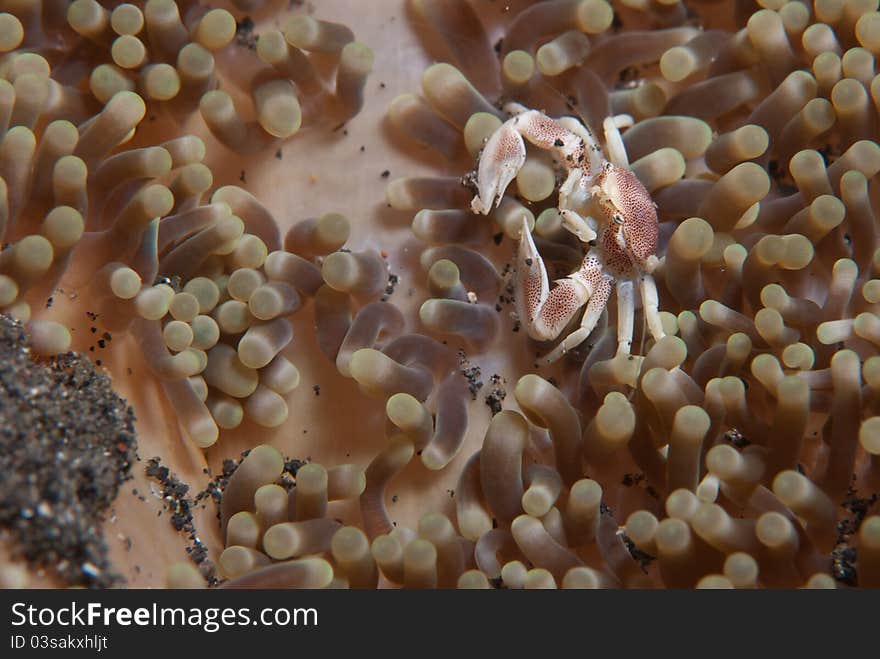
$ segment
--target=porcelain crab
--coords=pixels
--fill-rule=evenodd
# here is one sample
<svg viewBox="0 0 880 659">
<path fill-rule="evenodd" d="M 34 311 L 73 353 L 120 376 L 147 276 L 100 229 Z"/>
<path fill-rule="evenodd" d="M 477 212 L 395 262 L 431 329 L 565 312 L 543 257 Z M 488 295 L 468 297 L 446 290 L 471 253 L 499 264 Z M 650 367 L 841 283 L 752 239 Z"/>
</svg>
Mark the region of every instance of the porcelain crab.
<svg viewBox="0 0 880 659">
<path fill-rule="evenodd" d="M 594 329 L 615 287 L 618 307 L 618 353 L 630 354 L 633 337 L 637 287 L 640 295 L 648 329 L 655 341 L 664 336 L 658 308 L 658 293 L 652 273 L 657 266 L 658 217 L 650 194 L 630 169 L 619 129 L 632 125 L 632 118 L 624 114 L 605 119 L 603 126 L 607 157 L 587 126 L 570 116 L 556 119 L 514 103 L 504 106 L 510 117 L 489 138 L 480 155 L 476 173 L 478 193 L 471 202 L 474 213 L 487 214 L 497 203 L 526 160 L 525 139 L 539 148 L 551 151 L 567 174 L 559 190 L 558 208 L 564 227 L 580 239 L 586 250 L 580 268 L 550 285 L 546 267 L 538 251 L 524 216 L 516 262 L 516 296 L 518 313 L 530 337 L 546 342 L 559 336 L 582 306 L 586 306 L 579 327 L 567 335 L 543 360 L 552 363 L 583 342 Z"/>
</svg>

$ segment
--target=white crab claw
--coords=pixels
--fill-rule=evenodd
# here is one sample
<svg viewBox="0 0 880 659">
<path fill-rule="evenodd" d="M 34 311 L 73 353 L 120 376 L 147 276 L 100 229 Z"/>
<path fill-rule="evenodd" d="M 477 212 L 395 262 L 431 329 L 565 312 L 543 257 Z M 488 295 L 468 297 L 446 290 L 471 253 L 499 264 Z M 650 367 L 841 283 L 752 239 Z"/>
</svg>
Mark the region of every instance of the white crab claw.
<svg viewBox="0 0 880 659">
<path fill-rule="evenodd" d="M 589 243 L 597 238 L 597 225 L 595 220 L 591 217 L 585 218 L 573 211 L 569 210 L 559 210 L 561 220 L 564 228 L 576 236 L 582 243 Z"/>
<path fill-rule="evenodd" d="M 527 330 L 530 330 L 532 322 L 540 306 L 547 297 L 549 292 L 549 282 L 545 267 L 532 237 L 527 218 L 523 215 L 518 249 L 517 266 L 515 272 L 515 285 L 517 293 L 515 297 L 516 310 L 519 318 L 526 326 Z"/>
<path fill-rule="evenodd" d="M 527 107 L 521 104 L 514 101 L 511 101 L 504 104 L 503 108 L 504 112 L 511 116 L 522 114 L 529 111 Z"/>
<path fill-rule="evenodd" d="M 524 164 L 526 154 L 525 145 L 519 133 L 512 125 L 513 120 L 509 120 L 502 125 L 489 139 L 481 154 L 477 172 L 478 195 L 472 200 L 472 210 L 479 214 L 488 214 L 494 205 L 498 203 L 510 183 Z"/>
</svg>

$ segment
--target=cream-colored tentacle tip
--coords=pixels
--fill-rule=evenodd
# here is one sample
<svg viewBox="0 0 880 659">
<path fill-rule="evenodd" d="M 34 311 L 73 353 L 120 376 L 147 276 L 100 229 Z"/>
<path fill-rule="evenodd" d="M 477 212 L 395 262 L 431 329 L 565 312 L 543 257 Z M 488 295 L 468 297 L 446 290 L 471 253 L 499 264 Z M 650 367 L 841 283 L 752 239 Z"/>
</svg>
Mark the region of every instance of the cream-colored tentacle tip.
<svg viewBox="0 0 880 659">
<path fill-rule="evenodd" d="M 284 37 L 290 45 L 307 51 L 325 53 L 340 53 L 345 45 L 354 40 L 354 35 L 349 28 L 341 24 L 316 19 L 309 16 L 297 15 L 290 18 L 285 25 L 283 31 Z"/>
<path fill-rule="evenodd" d="M 14 15 L 10 13 L 2 13 L 0 16 L 0 52 L 8 52 L 16 49 L 22 42 L 24 35 L 24 29 L 19 19 Z"/>
<path fill-rule="evenodd" d="M 230 43 L 236 34 L 236 24 L 235 19 L 226 9 L 212 9 L 202 16 L 194 29 L 192 34 L 194 41 L 208 50 L 213 51 L 222 49 Z"/>
<path fill-rule="evenodd" d="M 35 320 L 28 323 L 27 328 L 31 344 L 31 349 L 35 354 L 43 356 L 54 356 L 65 352 L 69 349 L 72 338 L 69 330 L 65 325 L 52 321 Z"/>
<path fill-rule="evenodd" d="M 302 125 L 302 110 L 293 85 L 288 79 L 276 79 L 261 84 L 253 89 L 253 98 L 257 113 L 257 120 L 261 127 L 271 136 L 284 139 L 296 133 Z"/>
</svg>

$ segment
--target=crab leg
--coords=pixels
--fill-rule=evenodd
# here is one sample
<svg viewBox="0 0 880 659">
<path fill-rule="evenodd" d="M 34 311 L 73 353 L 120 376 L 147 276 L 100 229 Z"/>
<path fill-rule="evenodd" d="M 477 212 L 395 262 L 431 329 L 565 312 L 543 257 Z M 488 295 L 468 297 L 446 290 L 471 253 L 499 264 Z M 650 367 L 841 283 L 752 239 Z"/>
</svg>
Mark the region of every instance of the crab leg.
<svg viewBox="0 0 880 659">
<path fill-rule="evenodd" d="M 618 339 L 618 347 L 617 354 L 630 354 L 634 330 L 635 304 L 634 290 L 633 281 L 626 279 L 617 282 L 616 288 L 618 313 L 618 325 L 617 329 Z"/>
<path fill-rule="evenodd" d="M 655 280 L 651 274 L 643 274 L 640 283 L 643 311 L 650 332 L 655 341 L 658 341 L 665 336 L 659 312 L 659 298 Z"/>
</svg>

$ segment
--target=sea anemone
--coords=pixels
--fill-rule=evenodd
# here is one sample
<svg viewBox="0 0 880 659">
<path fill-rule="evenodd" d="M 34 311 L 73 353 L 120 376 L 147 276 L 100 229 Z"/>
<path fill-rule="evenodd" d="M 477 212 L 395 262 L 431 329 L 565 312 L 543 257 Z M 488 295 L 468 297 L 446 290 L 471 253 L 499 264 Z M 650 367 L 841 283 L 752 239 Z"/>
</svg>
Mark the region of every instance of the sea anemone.
<svg viewBox="0 0 880 659">
<path fill-rule="evenodd" d="M 0 307 L 26 327 L 38 364 L 74 348 L 92 357 L 134 409 L 142 465 L 136 464 L 105 525 L 112 565 L 130 585 L 365 588 L 840 587 L 880 585 L 880 514 L 876 509 L 880 449 L 877 203 L 880 18 L 870 2 L 731 3 L 570 0 L 481 4 L 457 0 L 407 0 L 354 20 L 352 2 L 328 2 L 315 9 L 238 1 L 221 10 L 163 0 L 112 6 L 75 0 L 63 22 L 43 2 L 17 3 L 0 16 L 0 94 L 3 251 L 0 255 Z M 583 257 L 582 246 L 563 226 L 556 208 L 561 169 L 547 152 L 531 148 L 511 188 L 487 218 L 471 213 L 474 168 L 486 139 L 501 125 L 509 101 L 599 128 L 611 114 L 633 117 L 621 138 L 632 170 L 652 195 L 660 221 L 657 278 L 664 338 L 655 341 L 637 325 L 633 355 L 616 354 L 615 315 L 606 313 L 583 345 L 551 368 L 535 363 L 548 347 L 529 340 L 515 311 L 514 256 L 524 222 L 552 273 L 563 277 Z M 11 561 L 0 570 L 6 583 L 58 584 L 51 560 L 27 556 L 48 574 L 25 574 Z M 171 512 L 171 527 L 154 513 L 163 506 Z"/>
</svg>

